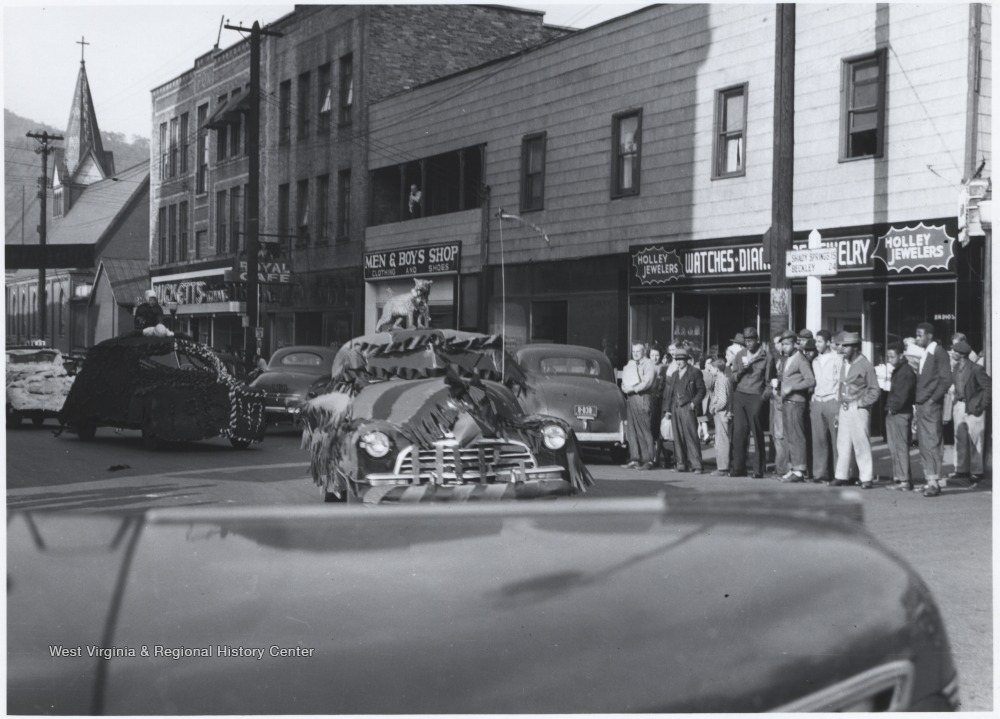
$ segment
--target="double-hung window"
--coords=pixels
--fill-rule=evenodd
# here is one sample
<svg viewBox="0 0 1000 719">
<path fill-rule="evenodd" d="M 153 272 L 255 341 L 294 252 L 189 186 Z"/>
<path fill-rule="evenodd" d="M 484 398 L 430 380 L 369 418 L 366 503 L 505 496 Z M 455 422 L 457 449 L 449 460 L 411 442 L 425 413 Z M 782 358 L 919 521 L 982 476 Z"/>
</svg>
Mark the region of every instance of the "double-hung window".
<svg viewBox="0 0 1000 719">
<path fill-rule="evenodd" d="M 221 162 L 225 160 L 227 156 L 228 130 L 228 125 L 221 121 L 216 127 L 217 151 L 217 162 Z M 228 95 L 221 95 L 218 99 L 218 107 L 224 107 L 228 102 Z"/>
<path fill-rule="evenodd" d="M 207 192 L 208 152 L 208 130 L 204 127 L 207 121 L 208 109 L 208 104 L 202 104 L 197 110 L 198 135 L 197 140 L 197 168 L 196 191 L 198 194 Z"/>
<path fill-rule="evenodd" d="M 309 72 L 299 74 L 298 81 L 298 120 L 297 139 L 303 139 L 308 138 L 310 130 L 311 113 L 310 106 L 310 99 L 311 77 Z"/>
<path fill-rule="evenodd" d="M 280 83 L 279 88 L 279 143 L 284 144 L 290 142 L 291 102 L 291 81 L 287 80 Z"/>
<path fill-rule="evenodd" d="M 188 164 L 189 160 L 188 156 L 189 152 L 189 113 L 183 113 L 180 118 L 180 173 L 186 174 L 189 168 Z"/>
<path fill-rule="evenodd" d="M 216 223 L 217 227 L 216 242 L 216 251 L 219 255 L 228 252 L 227 233 L 228 226 L 227 219 L 227 192 L 223 190 L 217 192 L 216 213 Z"/>
<path fill-rule="evenodd" d="M 539 210 L 544 209 L 544 183 L 546 134 L 543 132 L 526 136 L 522 139 L 521 202 L 520 211 Z"/>
<path fill-rule="evenodd" d="M 842 64 L 842 96 L 840 160 L 882 156 L 885 137 L 884 117 L 885 113 L 885 51 L 879 51 L 872 54 L 844 60 Z"/>
<path fill-rule="evenodd" d="M 612 133 L 612 197 L 639 195 L 641 156 L 641 128 L 642 110 L 635 110 L 614 115 Z"/>
<path fill-rule="evenodd" d="M 343 170 L 338 173 L 338 182 L 337 221 L 337 229 L 336 236 L 338 240 L 347 241 L 350 236 L 351 212 L 350 213 L 351 191 L 350 185 L 351 181 L 351 170 Z"/>
<path fill-rule="evenodd" d="M 298 244 L 304 244 L 308 243 L 309 237 L 309 180 L 300 180 L 297 184 L 296 210 L 297 214 L 296 235 Z"/>
<path fill-rule="evenodd" d="M 353 93 L 354 86 L 353 79 L 353 54 L 348 54 L 340 58 L 340 78 L 339 109 L 339 120 L 340 124 L 348 124 L 352 122 Z"/>
<path fill-rule="evenodd" d="M 745 175 L 746 143 L 747 83 L 738 86 L 727 88 L 717 91 L 716 96 L 715 125 L 715 140 L 713 171 L 713 178 L 721 178 Z"/>
<path fill-rule="evenodd" d="M 332 105 L 333 101 L 332 94 L 333 89 L 332 84 L 331 65 L 328 63 L 320 67 L 317 74 L 318 80 L 318 91 L 317 96 L 319 105 L 318 110 L 318 116 L 317 131 L 324 134 L 329 132 L 331 123 L 332 109 Z"/>
</svg>

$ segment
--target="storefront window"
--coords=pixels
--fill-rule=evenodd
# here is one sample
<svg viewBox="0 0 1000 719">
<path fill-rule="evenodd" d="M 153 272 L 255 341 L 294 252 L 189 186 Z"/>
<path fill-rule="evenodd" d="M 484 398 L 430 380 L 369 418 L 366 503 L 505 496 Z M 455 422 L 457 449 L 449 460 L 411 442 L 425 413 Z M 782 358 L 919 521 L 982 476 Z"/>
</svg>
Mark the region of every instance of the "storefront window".
<svg viewBox="0 0 1000 719">
<path fill-rule="evenodd" d="M 952 281 L 942 283 L 929 283 L 892 285 L 888 286 L 888 340 L 892 342 L 915 336 L 916 326 L 922 322 L 929 322 L 935 326 L 935 339 L 946 347 L 956 329 L 956 308 L 955 285 Z"/>
<path fill-rule="evenodd" d="M 548 342 L 566 344 L 567 320 L 567 301 L 536 301 L 531 303 L 531 341 L 536 342 Z"/>
<path fill-rule="evenodd" d="M 670 343 L 672 336 L 672 294 L 668 293 L 647 295 L 633 297 L 631 308 L 631 330 L 628 342 L 642 341 L 650 344 L 654 342 L 665 348 Z"/>
</svg>

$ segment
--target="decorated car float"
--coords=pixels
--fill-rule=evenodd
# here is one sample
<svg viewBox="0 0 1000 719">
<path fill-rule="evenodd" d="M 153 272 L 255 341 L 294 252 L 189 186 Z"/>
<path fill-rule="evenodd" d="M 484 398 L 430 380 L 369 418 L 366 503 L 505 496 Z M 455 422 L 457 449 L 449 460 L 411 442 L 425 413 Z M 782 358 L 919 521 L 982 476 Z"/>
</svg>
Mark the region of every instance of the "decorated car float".
<svg viewBox="0 0 1000 719">
<path fill-rule="evenodd" d="M 341 347 L 333 363 L 332 378 L 322 393 L 304 403 L 303 447 L 311 452 L 311 474 L 325 501 L 382 502 L 495 500 L 561 496 L 583 491 L 594 482 L 582 461 L 573 428 L 561 418 L 538 414 L 525 415 L 510 388 L 524 385 L 527 378 L 515 360 L 503 351 L 502 337 L 449 330 L 416 329 L 377 333 L 359 337 Z"/>
<path fill-rule="evenodd" d="M 62 423 L 74 429 L 82 441 L 92 439 L 100 426 L 141 430 L 144 445 L 152 450 L 163 442 L 188 441 L 224 436 L 238 449 L 262 440 L 265 427 L 263 393 L 252 389 L 231 375 L 215 352 L 185 336 L 147 336 L 138 333 L 103 341 L 90 350 L 60 413 Z"/>
<path fill-rule="evenodd" d="M 47 417 L 56 418 L 75 380 L 67 373 L 63 356 L 59 350 L 45 347 L 22 347 L 6 349 L 6 420 L 8 426 L 18 426 L 27 417 L 37 426 L 42 425 Z"/>
</svg>

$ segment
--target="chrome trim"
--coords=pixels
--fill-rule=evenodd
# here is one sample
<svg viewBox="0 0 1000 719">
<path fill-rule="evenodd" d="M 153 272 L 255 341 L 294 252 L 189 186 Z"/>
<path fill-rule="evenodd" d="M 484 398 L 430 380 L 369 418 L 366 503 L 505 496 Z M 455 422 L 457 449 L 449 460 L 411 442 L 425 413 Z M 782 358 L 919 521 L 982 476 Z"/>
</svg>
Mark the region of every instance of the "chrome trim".
<svg viewBox="0 0 1000 719">
<path fill-rule="evenodd" d="M 591 432 L 576 430 L 575 432 L 578 442 L 583 443 L 624 443 L 624 438 L 623 432 Z"/>
<path fill-rule="evenodd" d="M 892 689 L 893 693 L 887 711 L 904 711 L 910 706 L 915 670 L 912 662 L 908 660 L 897 660 L 873 668 L 833 685 L 774 709 L 773 712 L 834 712 L 841 711 L 853 705 L 888 689 Z"/>
</svg>

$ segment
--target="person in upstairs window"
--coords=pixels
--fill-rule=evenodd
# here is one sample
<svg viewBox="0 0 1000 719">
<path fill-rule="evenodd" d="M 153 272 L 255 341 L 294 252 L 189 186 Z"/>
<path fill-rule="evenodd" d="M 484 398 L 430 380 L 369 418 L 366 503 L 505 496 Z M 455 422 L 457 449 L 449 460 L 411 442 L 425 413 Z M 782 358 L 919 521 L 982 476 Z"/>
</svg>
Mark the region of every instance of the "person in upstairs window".
<svg viewBox="0 0 1000 719">
<path fill-rule="evenodd" d="M 408 202 L 408 206 L 409 212 L 412 217 L 417 218 L 422 216 L 422 193 L 416 184 L 411 184 Z"/>
</svg>

